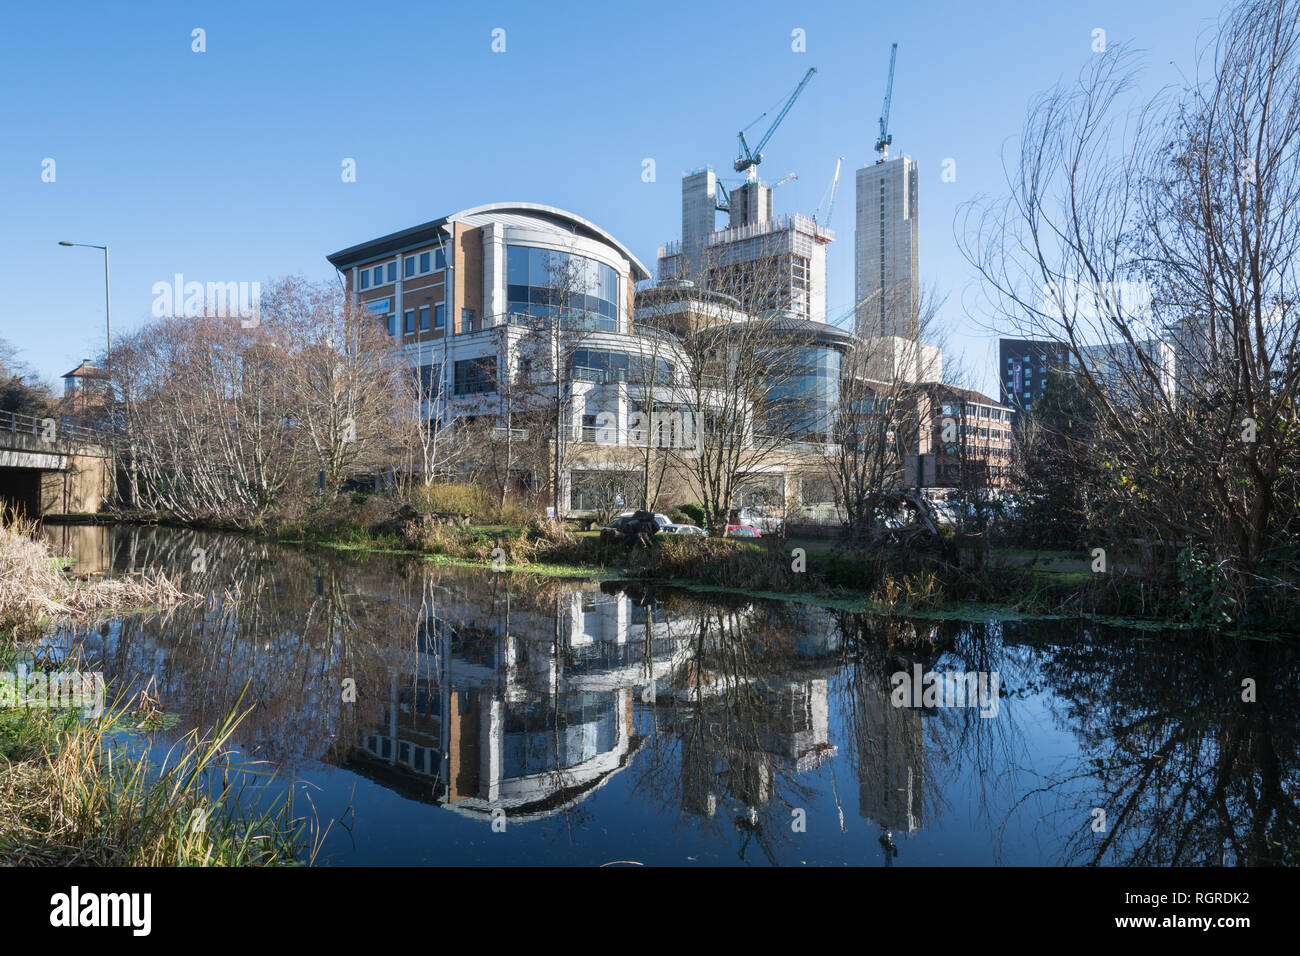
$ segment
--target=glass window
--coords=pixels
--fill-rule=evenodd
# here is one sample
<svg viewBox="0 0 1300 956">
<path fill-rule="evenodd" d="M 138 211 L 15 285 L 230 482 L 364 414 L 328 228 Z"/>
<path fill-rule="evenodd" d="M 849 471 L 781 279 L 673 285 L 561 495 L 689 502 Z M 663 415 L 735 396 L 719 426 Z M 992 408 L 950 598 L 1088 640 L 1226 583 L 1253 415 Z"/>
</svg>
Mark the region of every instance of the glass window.
<svg viewBox="0 0 1300 956">
<path fill-rule="evenodd" d="M 552 285 L 551 257 L 546 250 L 531 248 L 529 252 L 529 285 L 536 287 L 548 287 Z M 558 274 L 561 267 L 561 254 L 555 254 L 555 270 Z"/>
<path fill-rule="evenodd" d="M 390 336 L 396 336 L 396 313 L 390 313 L 387 317 L 387 329 Z"/>
<path fill-rule="evenodd" d="M 375 266 L 373 269 L 373 281 L 376 286 L 383 284 L 383 266 Z"/>
<path fill-rule="evenodd" d="M 509 285 L 524 286 L 529 285 L 529 248 L 521 246 L 509 246 L 507 254 L 507 281 Z"/>
<path fill-rule="evenodd" d="M 413 256 L 404 258 L 404 277 L 408 278 L 414 276 L 415 272 L 416 260 Z"/>
<path fill-rule="evenodd" d="M 430 310 L 428 306 L 422 306 L 419 310 L 419 327 L 420 331 L 429 331 L 430 327 Z"/>
<path fill-rule="evenodd" d="M 395 282 L 397 277 L 397 266 L 395 261 L 387 264 L 387 282 Z"/>
<path fill-rule="evenodd" d="M 445 324 L 445 304 L 436 304 L 434 312 L 434 329 L 443 329 Z"/>
<path fill-rule="evenodd" d="M 581 257 L 572 257 L 565 253 L 525 246 L 508 246 L 507 251 L 507 311 L 513 314 L 525 313 L 541 318 L 550 318 L 556 314 L 556 307 L 563 304 L 562 324 L 569 327 L 614 331 L 619 310 L 618 273 L 612 267 Z M 572 286 L 562 292 L 557 286 Z"/>
<path fill-rule="evenodd" d="M 477 358 L 455 362 L 455 379 L 454 390 L 456 395 L 473 394 L 496 391 L 495 380 L 495 356 L 484 356 Z"/>
<path fill-rule="evenodd" d="M 359 289 L 364 290 L 368 289 L 370 284 L 370 274 L 369 270 L 361 270 L 359 274 Z"/>
<path fill-rule="evenodd" d="M 440 270 L 446 267 L 445 255 L 442 249 L 438 249 L 435 253 L 435 268 Z"/>
<path fill-rule="evenodd" d="M 419 255 L 419 271 L 422 273 L 427 273 L 430 269 L 430 253 L 426 252 Z"/>
<path fill-rule="evenodd" d="M 432 396 L 437 394 L 440 388 L 441 365 L 422 365 L 419 370 L 420 387 L 424 396 Z"/>
<path fill-rule="evenodd" d="M 415 309 L 407 309 L 404 313 L 404 330 L 405 334 L 412 334 L 415 330 Z"/>
</svg>

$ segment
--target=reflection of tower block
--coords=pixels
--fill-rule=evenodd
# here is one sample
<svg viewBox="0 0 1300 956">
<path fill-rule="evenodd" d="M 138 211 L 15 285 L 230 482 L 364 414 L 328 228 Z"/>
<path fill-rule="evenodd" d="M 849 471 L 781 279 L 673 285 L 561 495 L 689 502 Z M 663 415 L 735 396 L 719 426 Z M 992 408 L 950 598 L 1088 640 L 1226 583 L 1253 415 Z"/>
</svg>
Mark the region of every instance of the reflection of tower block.
<svg viewBox="0 0 1300 956">
<path fill-rule="evenodd" d="M 788 682 L 780 688 L 774 701 L 768 731 L 764 736 L 764 749 L 793 761 L 800 772 L 817 766 L 835 752 L 836 748 L 829 743 L 829 710 L 827 702 L 827 681 L 823 679 Z"/>
<path fill-rule="evenodd" d="M 860 815 L 874 820 L 887 829 L 911 833 L 923 824 L 924 771 L 924 730 L 921 710 L 891 706 L 887 688 L 862 688 L 860 695 L 858 737 L 859 745 Z"/>
<path fill-rule="evenodd" d="M 716 811 L 717 799 L 714 789 L 717 774 L 712 760 L 706 748 L 701 745 L 696 735 L 688 730 L 681 738 L 682 762 L 680 775 L 681 789 L 681 807 L 684 812 L 711 818 Z"/>
<path fill-rule="evenodd" d="M 766 804 L 772 797 L 772 773 L 770 757 L 765 753 L 739 752 L 731 765 L 732 777 L 731 795 L 752 806 L 760 806 Z"/>
</svg>

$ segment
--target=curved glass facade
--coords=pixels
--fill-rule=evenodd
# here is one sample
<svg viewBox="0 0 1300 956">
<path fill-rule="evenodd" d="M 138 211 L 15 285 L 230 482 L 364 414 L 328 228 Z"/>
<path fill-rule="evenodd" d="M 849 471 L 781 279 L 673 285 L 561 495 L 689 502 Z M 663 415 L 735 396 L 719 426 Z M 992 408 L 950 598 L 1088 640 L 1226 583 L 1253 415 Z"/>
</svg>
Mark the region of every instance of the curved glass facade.
<svg viewBox="0 0 1300 956">
<path fill-rule="evenodd" d="M 616 331 L 619 312 L 619 284 L 617 272 L 607 265 L 581 256 L 528 246 L 507 245 L 507 295 L 509 312 L 542 318 L 553 317 L 563 309 L 563 327 Z"/>
<path fill-rule="evenodd" d="M 651 380 L 656 384 L 672 384 L 675 368 L 674 363 L 663 359 L 650 357 L 644 358 L 638 355 L 615 350 L 589 349 L 575 349 L 570 359 L 570 374 L 579 380 L 599 382 L 610 380 L 639 383 Z M 653 360 L 655 372 L 652 379 L 649 364 Z"/>
<path fill-rule="evenodd" d="M 832 441 L 840 396 L 841 354 L 839 349 L 824 345 L 812 345 L 788 349 L 773 363 L 774 379 L 768 390 L 769 414 L 780 423 L 783 434 L 788 434 L 791 439 L 807 441 Z"/>
</svg>

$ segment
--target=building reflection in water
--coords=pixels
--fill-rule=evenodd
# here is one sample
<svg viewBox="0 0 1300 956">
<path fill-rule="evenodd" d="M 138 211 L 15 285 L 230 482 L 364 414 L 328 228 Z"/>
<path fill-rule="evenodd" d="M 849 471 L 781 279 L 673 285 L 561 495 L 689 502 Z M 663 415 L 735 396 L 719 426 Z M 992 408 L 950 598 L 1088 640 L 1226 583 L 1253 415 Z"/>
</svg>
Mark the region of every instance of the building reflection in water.
<svg viewBox="0 0 1300 956">
<path fill-rule="evenodd" d="M 837 666 L 838 641 L 831 626 L 823 639 L 804 636 L 795 656 L 778 668 L 763 667 L 742 673 L 724 666 L 727 642 L 741 638 L 753 609 L 734 611 L 728 627 L 717 627 L 707 613 L 666 607 L 635 594 L 588 586 L 554 595 L 545 608 L 520 602 L 442 604 L 419 623 L 418 660 L 413 672 L 391 674 L 388 706 L 381 725 L 367 729 L 349 765 L 376 780 L 459 813 L 488 817 L 499 808 L 513 821 L 540 818 L 574 806 L 624 768 L 652 735 L 677 737 L 681 745 L 681 810 L 711 817 L 723 794 L 757 807 L 772 799 L 774 768 L 797 774 L 814 769 L 836 752 L 829 740 L 828 678 Z M 637 709 L 649 719 L 638 733 Z M 737 719 L 736 702 L 744 701 L 744 716 Z"/>
<path fill-rule="evenodd" d="M 147 685 L 176 722 L 150 736 L 161 757 L 180 732 L 213 727 L 238 707 L 237 756 L 265 762 L 292 780 L 330 764 L 368 776 L 393 792 L 477 818 L 537 819 L 576 806 L 609 781 L 642 809 L 690 822 L 694 839 L 727 837 L 780 859 L 794 810 L 809 809 L 829 859 L 854 846 L 852 861 L 865 859 L 851 800 L 890 860 L 906 836 L 924 828 L 938 840 L 959 829 L 944 851 L 974 861 L 1148 865 L 1291 863 L 1298 847 L 1296 686 L 1300 655 L 1283 643 L 1188 639 L 1181 631 L 1144 637 L 1083 622 L 910 622 L 744 599 L 441 568 L 404 558 L 347 556 L 281 547 L 255 538 L 156 528 L 47 528 L 82 573 L 162 570 L 207 601 L 59 631 L 40 650 L 48 661 L 91 663 L 127 696 Z M 1001 674 L 1003 704 L 994 721 L 972 707 L 914 709 L 891 706 L 890 674 L 924 670 Z M 919 841 L 907 862 L 949 862 L 932 841 Z M 1270 678 L 1257 703 L 1242 699 L 1243 681 Z M 1096 807 L 1110 808 L 1104 839 L 1090 828 Z M 624 823 L 612 800 L 592 814 Z M 803 860 L 815 841 L 811 826 L 797 858 Z M 836 812 L 843 842 L 825 824 Z"/>
</svg>

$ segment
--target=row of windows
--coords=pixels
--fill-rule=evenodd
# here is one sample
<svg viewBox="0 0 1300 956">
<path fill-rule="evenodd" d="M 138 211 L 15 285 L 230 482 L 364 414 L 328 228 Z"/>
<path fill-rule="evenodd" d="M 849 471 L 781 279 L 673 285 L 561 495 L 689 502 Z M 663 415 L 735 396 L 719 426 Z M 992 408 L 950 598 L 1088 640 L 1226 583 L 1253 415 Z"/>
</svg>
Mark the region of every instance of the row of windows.
<svg viewBox="0 0 1300 956">
<path fill-rule="evenodd" d="M 418 330 L 422 332 L 433 330 L 441 330 L 445 328 L 445 304 L 436 304 L 431 310 L 429 306 L 422 306 L 417 309 L 405 309 L 403 317 L 403 334 L 415 334 L 418 319 Z M 397 332 L 396 324 L 397 320 L 396 313 L 390 313 L 386 318 L 389 336 L 396 336 Z"/>
<path fill-rule="evenodd" d="M 607 378 L 637 382 L 646 380 L 650 374 L 647 364 L 650 360 L 639 356 L 617 351 L 590 349 L 577 349 L 572 354 L 569 365 L 571 375 L 576 378 L 603 381 Z M 674 363 L 654 357 L 654 379 L 656 383 L 667 384 L 672 382 L 675 370 Z"/>
<path fill-rule="evenodd" d="M 560 315 L 562 326 L 616 331 L 619 312 L 619 284 L 617 272 L 609 266 L 581 256 L 533 247 L 510 245 L 507 249 L 507 289 L 508 311 L 542 318 Z"/>
<path fill-rule="evenodd" d="M 1008 410 L 991 409 L 985 406 L 978 406 L 978 416 L 976 410 L 977 406 L 969 404 L 965 406 L 965 417 L 998 420 L 1008 422 L 1012 420 L 1012 412 Z M 962 407 L 952 404 L 943 404 L 941 408 L 941 414 L 945 416 L 962 416 Z"/>
<path fill-rule="evenodd" d="M 441 757 L 439 750 L 414 745 L 406 741 L 399 741 L 397 761 L 410 766 L 417 771 L 433 773 L 440 769 Z M 372 735 L 367 738 L 367 750 L 372 754 L 383 759 L 393 759 L 393 739 L 389 737 L 380 737 Z"/>
<path fill-rule="evenodd" d="M 439 249 L 403 257 L 402 263 L 403 277 L 409 278 L 444 269 L 446 265 L 445 254 Z M 397 281 L 398 262 L 394 261 L 361 269 L 358 275 L 358 290 L 364 290 Z"/>
</svg>

